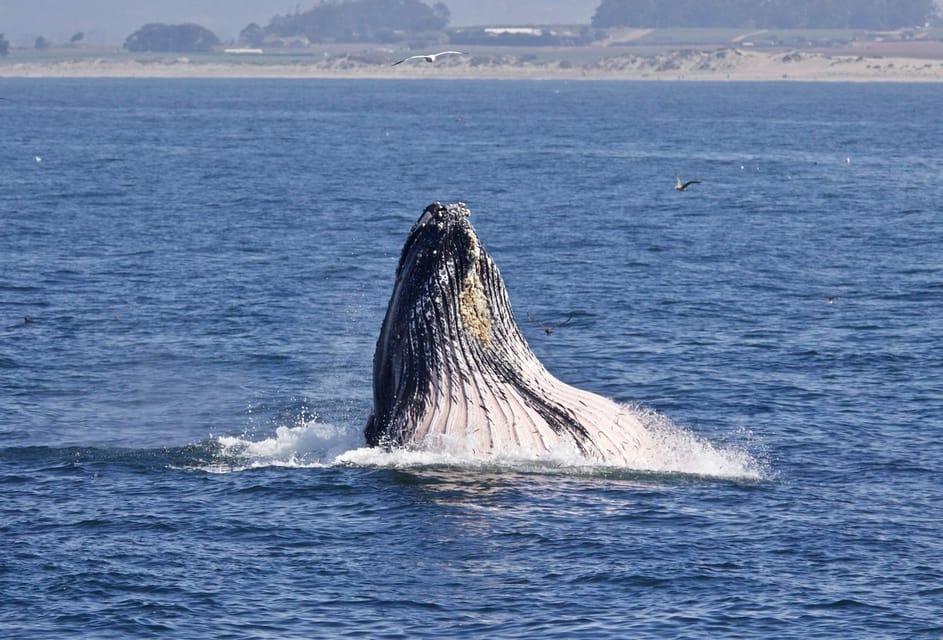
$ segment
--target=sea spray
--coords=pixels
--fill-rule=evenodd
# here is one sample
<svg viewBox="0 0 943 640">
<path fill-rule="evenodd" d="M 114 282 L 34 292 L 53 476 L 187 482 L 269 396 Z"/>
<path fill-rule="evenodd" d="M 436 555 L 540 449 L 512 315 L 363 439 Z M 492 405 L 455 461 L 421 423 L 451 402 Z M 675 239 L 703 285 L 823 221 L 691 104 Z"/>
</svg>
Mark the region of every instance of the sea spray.
<svg viewBox="0 0 943 640">
<path fill-rule="evenodd" d="M 747 480 L 765 480 L 770 474 L 766 464 L 743 445 L 716 443 L 674 423 L 662 414 L 639 407 L 626 407 L 636 414 L 653 436 L 657 446 L 640 454 L 637 464 L 629 468 L 603 464 L 585 458 L 575 446 L 561 445 L 549 452 L 537 453 L 525 450 L 506 450 L 493 455 L 477 457 L 455 455 L 452 447 L 430 448 L 415 450 L 366 447 L 358 425 L 341 425 L 311 420 L 295 426 L 279 426 L 271 437 L 256 440 L 235 436 L 218 436 L 219 458 L 212 471 L 234 471 L 271 466 L 300 467 L 350 466 L 392 468 L 415 468 L 437 466 L 532 472 L 575 472 L 589 475 L 619 471 L 676 474 Z"/>
</svg>

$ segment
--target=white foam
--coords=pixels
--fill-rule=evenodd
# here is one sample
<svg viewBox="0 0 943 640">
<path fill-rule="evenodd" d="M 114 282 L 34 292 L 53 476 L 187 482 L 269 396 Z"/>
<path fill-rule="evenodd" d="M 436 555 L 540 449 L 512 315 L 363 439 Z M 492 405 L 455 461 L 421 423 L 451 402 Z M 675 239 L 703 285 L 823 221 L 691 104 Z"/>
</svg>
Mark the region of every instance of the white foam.
<svg viewBox="0 0 943 640">
<path fill-rule="evenodd" d="M 219 436 L 217 441 L 221 447 L 220 457 L 240 461 L 228 467 L 232 470 L 272 466 L 319 467 L 333 465 L 339 454 L 363 445 L 363 437 L 361 431 L 313 420 L 299 426 L 291 427 L 281 426 L 277 428 L 273 437 L 255 441 L 242 437 Z"/>
<path fill-rule="evenodd" d="M 434 466 L 460 467 L 474 469 L 502 469 L 529 472 L 573 472 L 590 474 L 623 470 L 644 472 L 680 474 L 746 480 L 764 480 L 770 476 L 767 466 L 741 445 L 720 445 L 677 425 L 658 413 L 635 407 L 631 409 L 653 435 L 657 446 L 639 456 L 638 464 L 629 469 L 599 463 L 583 457 L 575 446 L 562 446 L 550 452 L 511 450 L 483 457 L 472 457 L 453 453 L 462 447 L 449 448 L 445 442 L 436 448 L 420 450 L 390 450 L 366 447 L 361 428 L 352 425 L 342 426 L 313 420 L 295 427 L 278 427 L 272 437 L 254 440 L 243 437 L 217 437 L 221 449 L 218 463 L 203 469 L 214 472 L 224 472 L 273 466 L 302 467 L 350 466 L 392 468 L 416 468 Z M 743 440 L 750 435 L 741 433 L 738 439 Z"/>
<path fill-rule="evenodd" d="M 455 452 L 465 450 L 460 446 L 450 447 L 447 441 L 440 437 L 437 446 L 418 450 L 388 449 L 364 447 L 348 451 L 339 456 L 335 462 L 346 465 L 400 468 L 435 466 L 454 466 L 472 468 L 531 470 L 538 469 L 542 470 L 578 467 L 590 465 L 575 447 L 562 447 L 555 451 L 537 453 L 525 450 L 508 450 L 485 456 L 474 456 Z"/>
<path fill-rule="evenodd" d="M 741 446 L 716 444 L 693 432 L 676 425 L 666 417 L 653 411 L 637 407 L 629 409 L 635 412 L 648 431 L 652 433 L 656 444 L 654 450 L 649 452 L 642 464 L 647 471 L 681 473 L 715 477 L 760 480 L 769 477 L 767 465 Z M 741 432 L 740 439 L 751 434 L 747 432 Z"/>
</svg>

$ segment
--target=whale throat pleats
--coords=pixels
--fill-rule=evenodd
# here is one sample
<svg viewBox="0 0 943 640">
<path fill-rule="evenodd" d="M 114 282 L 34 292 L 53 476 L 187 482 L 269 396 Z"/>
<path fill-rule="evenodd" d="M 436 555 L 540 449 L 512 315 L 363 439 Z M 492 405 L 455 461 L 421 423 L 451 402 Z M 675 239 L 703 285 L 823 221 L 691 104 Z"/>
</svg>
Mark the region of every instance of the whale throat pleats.
<svg viewBox="0 0 943 640">
<path fill-rule="evenodd" d="M 395 283 L 374 355 L 374 408 L 365 431 L 368 444 L 376 446 L 438 449 L 464 455 L 485 456 L 508 451 L 539 455 L 564 447 L 574 448 L 589 459 L 628 465 L 650 444 L 649 435 L 634 414 L 608 399 L 567 385 L 550 374 L 531 351 L 514 316 L 501 274 L 469 221 L 470 212 L 460 203 L 445 205 L 435 203 L 427 207 L 407 237 L 399 263 Z"/>
</svg>

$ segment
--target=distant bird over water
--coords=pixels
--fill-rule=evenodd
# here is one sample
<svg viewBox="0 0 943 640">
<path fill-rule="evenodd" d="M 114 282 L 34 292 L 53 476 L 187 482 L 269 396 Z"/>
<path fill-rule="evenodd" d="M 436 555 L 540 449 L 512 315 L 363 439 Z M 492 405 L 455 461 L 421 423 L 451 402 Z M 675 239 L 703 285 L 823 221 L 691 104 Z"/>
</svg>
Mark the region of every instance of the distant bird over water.
<svg viewBox="0 0 943 640">
<path fill-rule="evenodd" d="M 527 315 L 529 321 L 541 327 L 547 335 L 552 335 L 555 328 L 569 324 L 572 319 L 572 315 L 568 316 L 565 320 L 552 325 L 548 325 L 535 318 L 529 313 Z"/>
<path fill-rule="evenodd" d="M 676 182 L 675 189 L 678 191 L 686 191 L 689 186 L 693 184 L 699 184 L 702 182 L 699 180 L 692 180 L 682 183 L 680 176 L 676 175 Z"/>
<path fill-rule="evenodd" d="M 450 55 L 465 55 L 465 52 L 453 51 L 444 51 L 432 54 L 420 54 L 406 57 L 395 62 L 391 66 L 395 66 L 408 61 L 416 59 L 422 59 L 430 63 L 434 63 L 439 56 Z"/>
</svg>

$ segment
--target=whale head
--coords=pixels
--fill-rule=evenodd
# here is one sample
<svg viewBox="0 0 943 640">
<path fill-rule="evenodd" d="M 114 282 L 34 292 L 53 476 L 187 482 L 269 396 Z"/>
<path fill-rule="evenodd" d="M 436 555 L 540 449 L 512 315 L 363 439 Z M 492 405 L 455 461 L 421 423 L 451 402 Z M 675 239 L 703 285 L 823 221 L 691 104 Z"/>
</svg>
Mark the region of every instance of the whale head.
<svg viewBox="0 0 943 640">
<path fill-rule="evenodd" d="M 469 220 L 470 212 L 463 203 L 443 205 L 437 202 L 426 208 L 407 236 L 397 268 L 395 284 L 377 343 L 374 359 L 374 411 L 365 433 L 368 444 L 395 446 L 415 444 L 416 427 L 429 407 L 429 399 L 452 385 L 453 379 L 472 378 L 481 367 L 491 365 L 505 343 L 525 343 L 516 322 L 498 269 L 481 244 Z"/>
<path fill-rule="evenodd" d="M 508 452 L 539 455 L 573 447 L 585 458 L 623 463 L 635 458 L 645 433 L 637 419 L 609 399 L 569 386 L 549 374 L 528 346 L 515 318 L 501 274 L 472 227 L 466 205 L 433 203 L 426 208 L 408 235 L 399 260 L 394 287 L 376 346 L 373 365 L 373 411 L 364 430 L 367 445 L 391 448 L 434 449 L 476 457 Z"/>
</svg>

